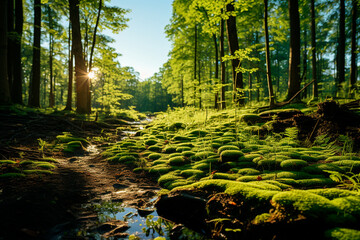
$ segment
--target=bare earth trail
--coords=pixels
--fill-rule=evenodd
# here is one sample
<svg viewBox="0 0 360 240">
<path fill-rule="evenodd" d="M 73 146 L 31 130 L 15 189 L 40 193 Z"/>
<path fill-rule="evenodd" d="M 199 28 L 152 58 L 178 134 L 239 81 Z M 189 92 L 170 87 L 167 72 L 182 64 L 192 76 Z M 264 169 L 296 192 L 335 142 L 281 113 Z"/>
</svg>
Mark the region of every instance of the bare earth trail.
<svg viewBox="0 0 360 240">
<path fill-rule="evenodd" d="M 54 157 L 58 162 L 52 175 L 36 175 L 24 178 L 14 178 L 0 179 L 0 239 L 55 239 L 59 236 L 70 231 L 69 236 L 62 239 L 85 239 L 81 237 L 72 236 L 74 229 L 92 226 L 99 220 L 96 214 L 88 206 L 92 204 L 107 201 L 122 202 L 124 206 L 130 206 L 136 208 L 145 206 L 156 194 L 158 187 L 150 178 L 140 173 L 134 173 L 124 165 L 109 165 L 102 156 L 100 148 L 94 147 L 88 153 L 72 156 L 66 156 L 56 153 Z M 13 147 L 0 145 L 0 151 L 2 158 L 13 159 L 17 152 L 24 152 L 23 158 L 36 156 L 38 149 L 35 143 L 27 144 L 23 142 Z M 59 132 L 53 129 L 54 134 Z"/>
</svg>

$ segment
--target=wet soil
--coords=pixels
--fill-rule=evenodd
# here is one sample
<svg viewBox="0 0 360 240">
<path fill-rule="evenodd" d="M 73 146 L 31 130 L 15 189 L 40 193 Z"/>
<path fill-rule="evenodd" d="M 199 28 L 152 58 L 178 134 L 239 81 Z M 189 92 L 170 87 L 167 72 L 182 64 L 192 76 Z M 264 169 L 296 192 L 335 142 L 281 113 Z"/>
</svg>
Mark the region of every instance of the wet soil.
<svg viewBox="0 0 360 240">
<path fill-rule="evenodd" d="M 140 207 L 148 202 L 156 193 L 158 186 L 148 177 L 140 173 L 136 174 L 124 165 L 109 165 L 100 154 L 101 146 L 96 144 L 89 152 L 85 152 L 74 155 L 65 155 L 61 153 L 45 151 L 45 156 L 55 158 L 58 162 L 52 175 L 35 175 L 24 178 L 7 179 L 0 179 L 0 239 L 55 239 L 58 234 L 65 232 L 69 229 L 80 228 L 89 224 L 90 221 L 94 222 L 97 218 L 94 212 L 84 207 L 92 203 L 110 200 L 114 202 L 122 202 L 127 206 Z M 55 116 L 35 114 L 24 116 L 12 115 L 13 113 L 1 111 L 0 116 L 0 126 L 1 130 L 0 145 L 0 158 L 13 160 L 26 159 L 36 160 L 41 158 L 38 146 L 37 138 L 41 138 L 49 142 L 53 141 L 55 137 L 65 131 L 70 132 L 79 137 L 90 137 L 105 134 L 109 141 L 117 141 L 121 139 L 121 132 L 116 135 L 115 129 L 120 125 L 108 124 L 100 124 L 93 122 L 81 120 L 66 116 Z M 82 237 L 68 236 L 62 239 L 82 239 Z"/>
</svg>

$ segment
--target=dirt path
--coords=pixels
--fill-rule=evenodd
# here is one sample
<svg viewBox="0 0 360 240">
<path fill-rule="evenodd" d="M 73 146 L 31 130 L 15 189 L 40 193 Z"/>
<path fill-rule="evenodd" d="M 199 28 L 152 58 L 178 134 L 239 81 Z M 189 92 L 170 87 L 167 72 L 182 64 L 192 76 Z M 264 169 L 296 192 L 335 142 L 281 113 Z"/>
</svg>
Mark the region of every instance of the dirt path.
<svg viewBox="0 0 360 240">
<path fill-rule="evenodd" d="M 56 153 L 54 157 L 58 162 L 52 175 L 31 175 L 30 177 L 13 179 L 9 178 L 0 179 L 0 240 L 5 239 L 53 239 L 60 234 L 97 221 L 95 213 L 84 206 L 104 201 L 123 202 L 124 206 L 141 207 L 155 196 L 158 186 L 145 175 L 134 173 L 124 165 L 109 165 L 101 155 L 101 149 L 94 147 L 90 152 L 75 156 L 66 156 Z M 11 147 L 0 145 L 1 158 L 12 159 L 20 152 L 24 152 L 23 158 L 38 154 L 37 138 L 32 137 L 33 141 L 18 143 Z M 46 136 L 46 131 L 42 132 L 37 128 L 36 134 Z M 61 134 L 62 129 L 52 131 L 52 135 Z M 14 128 L 8 130 L 14 133 Z"/>
</svg>

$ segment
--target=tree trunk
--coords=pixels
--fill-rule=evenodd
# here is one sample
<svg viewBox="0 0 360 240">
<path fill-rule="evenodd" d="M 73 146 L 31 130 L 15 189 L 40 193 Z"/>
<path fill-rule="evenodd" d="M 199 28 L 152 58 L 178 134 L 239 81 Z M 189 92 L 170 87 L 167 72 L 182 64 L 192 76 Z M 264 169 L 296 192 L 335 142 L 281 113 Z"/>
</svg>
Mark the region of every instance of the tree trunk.
<svg viewBox="0 0 360 240">
<path fill-rule="evenodd" d="M 226 105 L 225 90 L 225 80 L 226 68 L 225 63 L 222 59 L 224 56 L 224 21 L 225 20 L 221 19 L 220 26 L 220 61 L 221 79 L 221 85 L 222 83 L 221 92 L 221 108 L 222 110 L 226 109 Z"/>
<path fill-rule="evenodd" d="M 339 30 L 338 48 L 337 57 L 338 57 L 337 64 L 337 82 L 336 80 L 337 88 L 337 93 L 338 95 L 340 91 L 344 90 L 342 85 L 345 81 L 345 0 L 340 0 L 340 9 Z"/>
<path fill-rule="evenodd" d="M 79 0 L 69 0 L 70 12 L 70 17 L 72 25 L 72 39 L 73 53 L 75 57 L 75 69 L 76 89 L 76 93 L 77 97 L 76 102 L 76 108 L 77 113 L 84 114 L 91 114 L 91 107 L 89 99 L 89 93 L 90 89 L 89 80 L 86 68 L 86 65 L 83 56 L 82 49 L 81 36 L 79 16 Z"/>
<path fill-rule="evenodd" d="M 23 24 L 24 20 L 23 13 L 23 4 L 22 0 L 15 0 L 15 31 L 17 35 L 17 36 L 14 47 L 14 71 L 12 89 L 12 99 L 13 103 L 22 104 L 23 104 L 22 93 L 23 72 L 21 60 L 21 50 L 22 52 L 21 45 L 23 29 Z"/>
<path fill-rule="evenodd" d="M 240 92 L 242 88 L 243 90 L 243 77 L 242 72 L 237 73 L 236 68 L 240 67 L 241 64 L 239 59 L 233 59 L 232 61 L 232 65 L 233 87 L 234 94 L 233 98 L 234 102 L 240 105 L 244 105 L 244 99 L 242 95 L 244 95 Z M 239 51 L 239 46 L 237 32 L 236 21 L 236 17 L 232 16 L 229 16 L 226 22 L 228 41 L 231 56 L 232 54 L 233 56 L 238 49 Z M 233 2 L 226 5 L 226 12 L 228 13 L 233 12 L 235 11 L 233 3 L 234 1 Z"/>
<path fill-rule="evenodd" d="M 180 77 L 181 77 L 181 106 L 184 107 L 184 82 L 182 74 Z"/>
<path fill-rule="evenodd" d="M 267 71 L 266 69 L 267 75 L 268 90 L 269 94 L 269 102 L 271 108 L 274 104 L 274 97 L 272 81 L 271 76 L 271 71 L 270 52 L 269 40 L 268 23 L 268 0 L 264 0 L 264 11 L 265 15 L 264 18 L 265 38 L 266 58 L 266 63 Z"/>
<path fill-rule="evenodd" d="M 65 110 L 71 111 L 72 109 L 72 100 L 73 82 L 73 57 L 71 39 L 71 23 L 69 20 L 69 36 L 68 43 L 69 53 L 68 70 L 69 74 L 68 79 L 68 83 L 67 100 Z"/>
<path fill-rule="evenodd" d="M 14 2 L 15 1 L 12 0 L 8 1 L 7 12 L 7 18 L 8 36 L 7 34 L 8 39 L 7 46 L 8 46 L 7 57 L 7 68 L 8 78 L 10 93 L 12 92 L 12 88 L 14 75 L 14 59 L 15 39 L 14 16 Z"/>
<path fill-rule="evenodd" d="M 356 77 L 357 69 L 357 55 L 356 48 L 357 50 L 356 27 L 357 27 L 356 22 L 357 22 L 358 0 L 352 0 L 352 19 L 351 32 L 351 58 L 350 77 L 350 94 L 349 96 L 353 98 L 355 97 L 355 91 L 357 76 Z"/>
<path fill-rule="evenodd" d="M 315 13 L 315 0 L 311 0 L 311 6 L 310 10 L 311 14 L 311 37 L 312 57 L 312 80 L 314 81 L 313 88 L 313 96 L 314 100 L 317 100 L 318 96 L 318 92 L 317 75 L 317 68 L 316 63 L 317 65 L 316 52 L 316 32 Z"/>
<path fill-rule="evenodd" d="M 49 33 L 49 68 L 50 72 L 49 79 L 50 84 L 49 103 L 49 107 L 52 108 L 53 108 L 55 103 L 54 92 L 53 72 L 53 44 L 54 46 L 53 39 L 53 35 L 50 30 L 50 32 Z M 50 6 L 48 4 L 47 8 L 49 20 L 49 27 L 51 31 L 52 29 L 53 30 L 52 18 Z"/>
<path fill-rule="evenodd" d="M 90 54 L 89 65 L 89 72 L 91 72 L 92 66 L 92 62 L 93 54 L 96 42 L 96 35 L 99 22 L 100 16 L 102 5 L 102 0 L 99 1 L 99 6 L 97 18 L 96 23 L 94 30 L 92 45 Z"/>
<path fill-rule="evenodd" d="M 31 107 L 40 107 L 40 73 L 41 75 L 40 69 L 40 65 L 41 31 L 41 0 L 34 0 L 34 32 L 33 53 L 32 76 L 30 83 L 29 96 L 29 100 L 28 105 Z"/>
<path fill-rule="evenodd" d="M 196 107 L 196 86 L 197 82 L 196 84 L 197 74 L 197 24 L 195 24 L 194 31 L 194 46 L 195 44 L 194 49 L 194 68 L 193 72 L 194 80 L 194 107 Z"/>
<path fill-rule="evenodd" d="M 289 0 L 288 3 L 290 22 L 290 44 L 289 67 L 289 73 L 288 88 L 288 92 L 287 99 L 291 99 L 300 89 L 300 23 L 298 7 L 298 0 Z M 299 99 L 299 97 L 296 98 Z"/>
<path fill-rule="evenodd" d="M 198 81 L 199 97 L 199 109 L 203 108 L 202 107 L 202 95 L 201 97 L 202 92 L 201 85 L 201 70 L 200 72 L 201 66 L 200 57 L 198 57 Z"/>
<path fill-rule="evenodd" d="M 5 105 L 10 103 L 10 94 L 8 78 L 7 69 L 7 8 L 8 0 L 4 0 L 0 1 L 0 105 Z"/>
<path fill-rule="evenodd" d="M 217 84 L 219 83 L 218 78 L 219 80 L 219 58 L 218 47 L 217 38 L 215 34 L 213 34 L 214 47 L 215 53 L 215 83 Z M 214 108 L 217 109 L 219 109 L 219 105 L 218 101 L 219 95 L 219 91 L 216 91 L 215 96 Z"/>
</svg>

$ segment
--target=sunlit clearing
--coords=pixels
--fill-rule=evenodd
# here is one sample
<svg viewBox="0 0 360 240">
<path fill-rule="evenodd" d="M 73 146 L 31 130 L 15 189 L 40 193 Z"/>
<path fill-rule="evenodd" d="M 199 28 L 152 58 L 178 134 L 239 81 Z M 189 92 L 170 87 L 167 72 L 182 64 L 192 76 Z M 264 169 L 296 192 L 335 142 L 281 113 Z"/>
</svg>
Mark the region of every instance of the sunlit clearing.
<svg viewBox="0 0 360 240">
<path fill-rule="evenodd" d="M 93 71 L 92 71 L 88 73 L 89 78 L 93 79 L 96 75 L 97 74 Z"/>
</svg>

